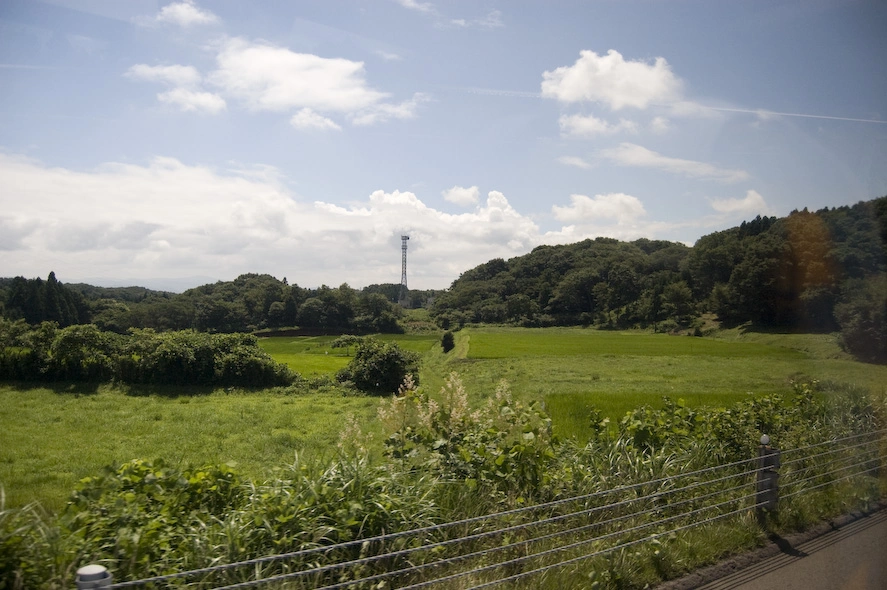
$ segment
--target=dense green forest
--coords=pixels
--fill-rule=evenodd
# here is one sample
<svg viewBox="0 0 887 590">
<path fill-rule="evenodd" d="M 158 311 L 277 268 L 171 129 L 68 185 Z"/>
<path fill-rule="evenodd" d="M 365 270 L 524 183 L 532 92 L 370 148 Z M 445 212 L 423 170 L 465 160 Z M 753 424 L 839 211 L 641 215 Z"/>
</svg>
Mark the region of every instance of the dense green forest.
<svg viewBox="0 0 887 590">
<path fill-rule="evenodd" d="M 358 291 L 344 284 L 337 288 L 322 286 L 314 290 L 290 285 L 269 275 L 245 274 L 232 281 L 204 285 L 178 294 L 151 290 L 141 287 L 105 288 L 82 284 L 60 284 L 52 272 L 47 280 L 26 278 L 0 279 L 0 310 L 7 319 L 22 319 L 31 324 L 54 320 L 60 327 L 91 322 L 104 330 L 124 334 L 131 328 L 150 328 L 158 331 L 192 329 L 199 331 L 230 333 L 289 327 L 332 333 L 397 333 L 403 331 L 398 322 L 403 311 L 396 303 L 401 286 L 394 284 L 372 285 Z M 421 306 L 433 295 L 433 291 L 412 291 L 410 295 L 412 305 Z"/>
<path fill-rule="evenodd" d="M 469 322 L 504 323 L 527 326 L 582 325 L 604 328 L 652 328 L 665 331 L 699 328 L 702 314 L 715 314 L 721 322 L 808 331 L 841 331 L 844 347 L 863 361 L 887 362 L 887 196 L 871 201 L 813 212 L 795 211 L 785 218 L 757 217 L 738 226 L 701 237 L 692 247 L 669 241 L 643 239 L 627 242 L 602 237 L 562 246 L 539 246 L 528 254 L 508 260 L 494 259 L 463 273 L 446 291 L 410 291 L 411 306 L 428 307 L 442 329 L 455 329 Z M 133 287 L 103 288 L 80 284 L 62 285 L 51 272 L 47 279 L 0 279 L 0 311 L 5 318 L 34 325 L 47 320 L 62 326 L 91 323 L 103 330 L 125 335 L 130 328 L 231 333 L 290 327 L 313 332 L 363 334 L 401 332 L 402 309 L 397 303 L 399 284 L 380 284 L 357 290 L 349 286 L 306 288 L 263 274 L 245 274 L 232 281 L 204 285 L 178 294 Z"/>
<path fill-rule="evenodd" d="M 809 331 L 841 331 L 845 347 L 862 360 L 884 362 L 887 358 L 885 331 L 887 300 L 887 196 L 876 200 L 815 212 L 795 211 L 785 218 L 759 217 L 735 227 L 701 237 L 692 248 L 677 243 L 644 239 L 627 242 L 602 237 L 564 246 L 539 246 L 528 254 L 508 260 L 495 259 L 464 272 L 432 305 L 432 316 L 447 329 L 471 322 L 508 323 L 527 326 L 592 325 L 604 328 L 652 327 L 668 331 L 695 327 L 701 314 L 712 313 L 728 324 L 752 323 L 757 326 Z"/>
</svg>

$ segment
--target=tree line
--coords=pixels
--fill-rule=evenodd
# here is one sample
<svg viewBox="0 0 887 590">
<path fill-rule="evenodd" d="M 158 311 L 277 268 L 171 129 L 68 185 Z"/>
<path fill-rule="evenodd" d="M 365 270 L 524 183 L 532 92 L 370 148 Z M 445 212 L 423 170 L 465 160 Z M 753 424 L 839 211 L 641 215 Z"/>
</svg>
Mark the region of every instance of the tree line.
<svg viewBox="0 0 887 590">
<path fill-rule="evenodd" d="M 21 319 L 32 325 L 51 320 L 61 327 L 91 322 L 103 330 L 124 334 L 131 328 L 149 328 L 159 331 L 192 329 L 203 332 L 233 333 L 289 327 L 329 333 L 401 333 L 402 309 L 396 304 L 400 285 L 372 285 L 358 291 L 345 284 L 337 288 L 322 286 L 316 289 L 304 288 L 266 274 L 244 274 L 232 281 L 204 285 L 178 294 L 136 287 L 106 288 L 83 284 L 61 284 L 51 272 L 47 280 L 18 277 L 0 280 L 0 311 L 3 317 L 14 320 Z M 410 296 L 414 305 L 423 305 L 433 292 L 413 291 Z"/>
<path fill-rule="evenodd" d="M 692 328 L 702 314 L 713 313 L 729 325 L 750 322 L 759 326 L 815 331 L 841 331 L 844 347 L 862 360 L 887 362 L 887 196 L 871 201 L 813 212 L 795 211 L 783 218 L 759 216 L 736 227 L 704 236 L 691 247 L 673 242 L 643 239 L 627 242 L 603 237 L 563 246 L 539 246 L 528 254 L 508 260 L 494 259 L 465 272 L 433 304 L 431 314 L 444 329 L 456 328 L 470 322 L 507 323 L 527 326 L 592 325 L 604 328 L 652 327 L 664 330 Z"/>
</svg>

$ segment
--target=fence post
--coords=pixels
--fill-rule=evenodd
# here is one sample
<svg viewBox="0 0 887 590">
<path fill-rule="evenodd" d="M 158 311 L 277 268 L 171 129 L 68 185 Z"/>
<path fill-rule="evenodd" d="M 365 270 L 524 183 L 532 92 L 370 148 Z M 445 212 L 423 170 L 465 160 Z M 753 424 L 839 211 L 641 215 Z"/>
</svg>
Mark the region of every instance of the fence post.
<svg viewBox="0 0 887 590">
<path fill-rule="evenodd" d="M 779 492 L 778 480 L 780 475 L 777 471 L 781 464 L 781 452 L 770 445 L 770 437 L 765 434 L 761 437 L 758 451 L 756 497 L 756 504 L 765 504 L 758 507 L 759 511 L 763 509 L 770 511 L 776 510 L 778 504 Z"/>
<path fill-rule="evenodd" d="M 105 588 L 109 588 L 113 582 L 113 576 L 106 568 L 100 565 L 91 564 L 82 567 L 77 570 L 75 581 L 77 590 L 91 590 Z"/>
</svg>

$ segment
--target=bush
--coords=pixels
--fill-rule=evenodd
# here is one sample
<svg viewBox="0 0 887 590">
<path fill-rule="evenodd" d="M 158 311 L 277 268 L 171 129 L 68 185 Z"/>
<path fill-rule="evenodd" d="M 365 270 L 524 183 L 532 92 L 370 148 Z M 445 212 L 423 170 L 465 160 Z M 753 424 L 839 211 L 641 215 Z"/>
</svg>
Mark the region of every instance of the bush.
<svg viewBox="0 0 887 590">
<path fill-rule="evenodd" d="M 357 346 L 355 354 L 348 366 L 338 372 L 337 377 L 338 382 L 350 382 L 361 391 L 382 395 L 389 395 L 395 393 L 408 375 L 418 382 L 418 373 L 419 355 L 413 352 L 403 350 L 395 343 L 384 343 L 372 337 L 361 339 Z"/>
<path fill-rule="evenodd" d="M 60 329 L 53 323 L 46 322 L 23 332 L 18 325 L 0 325 L 0 379 L 85 381 L 94 383 L 113 381 L 138 384 L 269 387 L 292 384 L 300 377 L 262 350 L 254 336 L 243 334 L 207 334 L 189 330 L 158 333 L 150 329 L 133 329 L 127 336 L 103 331 L 93 324 L 75 325 Z"/>
<path fill-rule="evenodd" d="M 534 497 L 544 490 L 550 478 L 549 466 L 555 456 L 556 442 L 551 433 L 551 420 L 535 401 L 527 406 L 512 398 L 505 382 L 500 383 L 495 395 L 479 410 L 470 413 L 467 394 L 457 375 L 451 372 L 437 402 L 419 392 L 411 381 L 407 380 L 397 396 L 381 407 L 379 413 L 382 423 L 391 433 L 385 441 L 386 453 L 391 460 L 403 462 L 405 467 L 418 470 L 430 470 L 433 475 L 447 481 L 463 481 L 471 491 L 482 488 L 485 492 L 501 498 L 509 494 Z"/>
<path fill-rule="evenodd" d="M 452 350 L 455 346 L 454 336 L 452 332 L 448 331 L 442 335 L 441 342 L 442 349 L 445 354 Z"/>
</svg>

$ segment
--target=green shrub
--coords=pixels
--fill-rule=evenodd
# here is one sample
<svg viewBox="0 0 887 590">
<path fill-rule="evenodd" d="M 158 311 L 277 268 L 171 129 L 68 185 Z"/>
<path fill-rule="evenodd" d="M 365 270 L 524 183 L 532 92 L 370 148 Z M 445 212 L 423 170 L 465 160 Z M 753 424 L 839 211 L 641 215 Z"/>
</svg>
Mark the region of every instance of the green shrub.
<svg viewBox="0 0 887 590">
<path fill-rule="evenodd" d="M 549 481 L 548 467 L 554 456 L 555 442 L 551 434 L 551 420 L 534 401 L 528 407 L 512 398 L 505 383 L 501 383 L 494 396 L 480 409 L 470 413 L 464 387 L 456 374 L 452 373 L 447 380 L 438 402 L 419 392 L 408 379 L 398 394 L 380 408 L 380 417 L 390 433 L 385 441 L 386 455 L 411 469 L 427 470 L 444 480 L 462 481 L 472 490 L 480 487 L 501 494 L 537 496 Z"/>
<path fill-rule="evenodd" d="M 450 331 L 446 331 L 442 336 L 441 340 L 441 344 L 443 352 L 447 353 L 452 350 L 455 346 L 455 341 L 453 333 Z"/>
<path fill-rule="evenodd" d="M 395 393 L 407 377 L 411 376 L 414 381 L 418 381 L 419 354 L 403 350 L 395 343 L 384 343 L 370 336 L 361 340 L 357 345 L 354 356 L 347 366 L 338 372 L 337 377 L 338 382 L 351 382 L 359 390 L 381 395 L 389 395 Z"/>
</svg>

